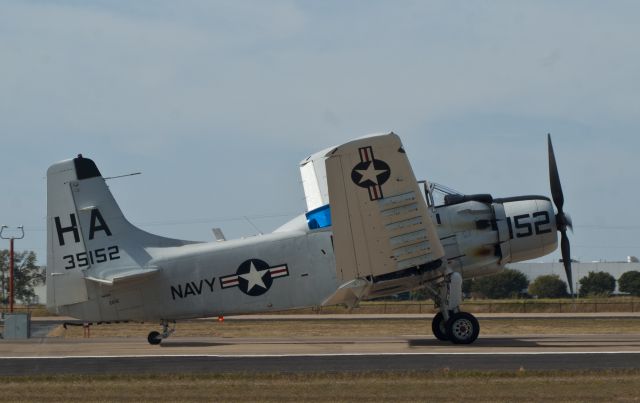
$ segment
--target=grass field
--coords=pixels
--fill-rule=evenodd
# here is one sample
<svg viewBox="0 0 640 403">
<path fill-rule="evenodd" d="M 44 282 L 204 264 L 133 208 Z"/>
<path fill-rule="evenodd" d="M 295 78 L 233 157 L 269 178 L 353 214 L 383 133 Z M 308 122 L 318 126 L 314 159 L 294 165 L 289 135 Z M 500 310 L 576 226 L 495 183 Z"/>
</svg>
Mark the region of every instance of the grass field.
<svg viewBox="0 0 640 403">
<path fill-rule="evenodd" d="M 612 401 L 629 402 L 640 401 L 640 370 L 572 372 L 455 372 L 444 369 L 432 372 L 339 373 L 296 374 L 284 373 L 262 374 L 247 373 L 243 374 L 201 375 L 182 374 L 107 376 L 20 377 L 3 379 L 0 401 L 41 401 L 58 402 L 75 400 L 94 401 L 215 401 L 302 402 L 329 401 L 334 402 L 351 401 L 380 402 L 385 401 L 466 401 L 483 402 L 526 401 L 535 402 L 556 401 L 571 402 Z"/>
</svg>

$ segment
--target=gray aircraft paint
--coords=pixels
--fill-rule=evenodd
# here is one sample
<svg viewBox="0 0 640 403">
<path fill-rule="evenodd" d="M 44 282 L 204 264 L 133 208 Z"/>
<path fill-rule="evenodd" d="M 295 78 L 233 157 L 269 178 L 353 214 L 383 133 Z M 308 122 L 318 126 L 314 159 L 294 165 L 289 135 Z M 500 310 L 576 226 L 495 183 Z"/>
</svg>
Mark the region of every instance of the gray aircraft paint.
<svg viewBox="0 0 640 403">
<path fill-rule="evenodd" d="M 501 270 L 506 263 L 545 255 L 558 247 L 553 207 L 547 197 L 533 196 L 495 200 L 488 195 L 449 195 L 452 202 L 435 206 L 430 189 L 422 195 L 399 137 L 390 133 L 364 137 L 312 155 L 300 164 L 309 210 L 331 206 L 331 223 L 316 230 L 304 214 L 283 225 L 271 234 L 227 241 L 204 243 L 160 237 L 138 229 L 126 220 L 93 161 L 81 157 L 53 164 L 47 172 L 47 307 L 53 312 L 91 321 L 144 320 L 173 320 L 231 314 L 264 312 L 341 303 L 352 306 L 360 301 L 426 287 L 430 291 L 443 288 L 445 277 L 454 272 L 467 276 L 481 276 Z"/>
<path fill-rule="evenodd" d="M 243 239 L 210 243 L 196 243 L 159 237 L 137 229 L 126 220 L 97 169 L 90 177 L 78 171 L 79 159 L 84 164 L 91 160 L 78 158 L 54 164 L 48 171 L 48 244 L 48 306 L 51 311 L 91 321 L 181 319 L 217 315 L 271 311 L 318 305 L 332 294 L 338 287 L 330 232 L 326 230 L 304 231 L 292 224 L 290 230 Z M 239 286 L 222 289 L 220 279 L 235 274 L 241 264 L 250 259 L 258 259 L 272 265 L 287 265 L 287 275 L 273 278 L 269 289 L 261 295 L 253 296 L 243 293 Z M 110 250 L 117 247 L 113 260 L 106 260 Z M 267 279 L 269 275 L 263 272 L 261 278 Z M 95 219 L 97 210 L 101 219 Z"/>
<path fill-rule="evenodd" d="M 88 294 L 101 296 L 87 304 L 79 304 L 66 308 L 69 315 L 90 320 L 145 320 L 191 318 L 243 313 L 264 312 L 317 305 L 330 296 L 338 286 L 335 271 L 330 269 L 335 263 L 331 247 L 330 233 L 326 231 L 306 232 L 291 232 L 259 236 L 247 239 L 185 246 L 173 248 L 148 250 L 152 258 L 148 263 L 161 269 L 157 275 L 120 287 L 108 287 L 95 283 L 91 284 Z M 273 279 L 270 287 L 264 294 L 257 296 L 246 295 L 238 286 L 222 288 L 221 278 L 235 274 L 240 264 L 247 260 L 256 258 L 271 264 L 287 264 L 288 275 Z"/>
</svg>

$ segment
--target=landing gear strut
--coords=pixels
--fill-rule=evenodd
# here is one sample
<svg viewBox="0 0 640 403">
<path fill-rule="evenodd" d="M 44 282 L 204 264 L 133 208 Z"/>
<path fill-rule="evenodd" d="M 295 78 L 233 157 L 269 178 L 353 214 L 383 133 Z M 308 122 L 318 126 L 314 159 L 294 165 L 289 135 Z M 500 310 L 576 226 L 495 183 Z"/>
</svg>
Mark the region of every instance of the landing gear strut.
<svg viewBox="0 0 640 403">
<path fill-rule="evenodd" d="M 436 303 L 440 311 L 434 317 L 432 323 L 432 330 L 434 335 L 438 340 L 445 341 L 450 341 L 455 344 L 469 344 L 474 342 L 478 337 L 480 328 L 478 320 L 472 314 L 460 311 L 460 306 L 462 299 L 462 278 L 460 274 L 456 272 L 451 272 L 446 274 L 443 281 L 439 283 L 437 293 L 434 289 L 434 295 Z"/>
<path fill-rule="evenodd" d="M 169 321 L 165 320 L 161 320 L 161 325 L 163 329 L 162 333 L 155 331 L 151 331 L 148 336 L 148 342 L 152 345 L 156 345 L 160 344 L 162 340 L 169 337 L 175 330 L 175 322 L 173 322 L 173 327 L 169 329 Z"/>
</svg>

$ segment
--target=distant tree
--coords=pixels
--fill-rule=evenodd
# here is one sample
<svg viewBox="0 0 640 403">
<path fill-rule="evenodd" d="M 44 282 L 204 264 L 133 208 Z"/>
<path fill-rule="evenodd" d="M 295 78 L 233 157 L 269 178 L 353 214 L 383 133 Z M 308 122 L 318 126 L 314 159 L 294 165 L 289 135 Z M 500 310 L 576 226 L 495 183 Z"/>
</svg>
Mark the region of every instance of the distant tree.
<svg viewBox="0 0 640 403">
<path fill-rule="evenodd" d="M 19 300 L 27 303 L 31 303 L 35 297 L 34 287 L 44 283 L 45 276 L 44 270 L 37 265 L 37 261 L 36 254 L 31 251 L 26 251 L 22 252 L 14 252 L 14 286 L 15 300 Z M 0 250 L 0 272 L 2 276 L 2 283 L 0 287 L 4 287 L 1 294 L 2 304 L 8 304 L 9 300 L 9 250 Z"/>
<path fill-rule="evenodd" d="M 579 283 L 580 285 L 579 290 L 580 296 L 597 296 L 610 295 L 615 289 L 615 279 L 611 274 L 604 272 L 589 272 L 587 276 L 580 279 Z"/>
<path fill-rule="evenodd" d="M 515 298 L 521 295 L 522 291 L 527 289 L 529 282 L 526 276 L 519 271 L 511 269 L 506 269 L 497 274 L 473 280 L 472 291 L 485 297 L 494 299 L 507 298 Z"/>
<path fill-rule="evenodd" d="M 635 296 L 640 296 L 640 271 L 627 271 L 619 278 L 618 283 L 619 287 L 619 291 L 629 293 Z"/>
<path fill-rule="evenodd" d="M 568 296 L 566 283 L 557 275 L 551 274 L 553 275 L 543 275 L 536 278 L 529 286 L 528 290 L 529 294 L 541 298 L 560 298 Z"/>
</svg>

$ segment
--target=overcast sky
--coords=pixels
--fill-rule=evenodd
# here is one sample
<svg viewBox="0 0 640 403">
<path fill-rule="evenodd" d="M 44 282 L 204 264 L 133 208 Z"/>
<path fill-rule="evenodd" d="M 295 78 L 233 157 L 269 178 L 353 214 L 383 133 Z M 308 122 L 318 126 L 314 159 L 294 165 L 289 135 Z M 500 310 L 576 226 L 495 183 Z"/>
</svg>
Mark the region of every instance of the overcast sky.
<svg viewBox="0 0 640 403">
<path fill-rule="evenodd" d="M 46 207 L 45 172 L 50 163 L 82 154 L 95 160 L 105 177 L 143 171 L 142 175 L 108 181 L 113 193 L 130 221 L 153 233 L 186 239 L 212 240 L 211 227 L 222 227 L 229 239 L 258 232 L 244 217 L 266 233 L 306 209 L 297 163 L 315 151 L 373 132 L 394 131 L 401 136 L 417 176 L 439 182 L 466 193 L 489 193 L 499 197 L 527 194 L 549 195 L 545 133 L 552 133 L 565 196 L 565 209 L 572 215 L 576 231 L 571 237 L 574 257 L 581 260 L 623 260 L 628 255 L 640 255 L 640 199 L 638 157 L 640 150 L 640 1 L 192 1 L 0 1 L 0 224 L 26 226 L 26 239 L 16 242 L 16 248 L 36 250 L 43 265 L 46 259 Z M 558 251 L 542 261 L 558 259 Z"/>
</svg>

